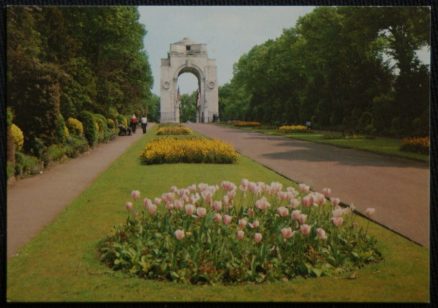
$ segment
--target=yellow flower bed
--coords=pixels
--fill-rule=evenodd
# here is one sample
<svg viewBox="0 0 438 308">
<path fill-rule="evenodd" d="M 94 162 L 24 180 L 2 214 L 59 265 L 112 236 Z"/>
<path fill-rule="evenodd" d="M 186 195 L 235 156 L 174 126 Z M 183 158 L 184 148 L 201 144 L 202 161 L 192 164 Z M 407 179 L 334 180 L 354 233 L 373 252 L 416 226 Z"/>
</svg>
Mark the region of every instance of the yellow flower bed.
<svg viewBox="0 0 438 308">
<path fill-rule="evenodd" d="M 188 135 L 192 133 L 192 131 L 190 128 L 182 126 L 161 126 L 163 127 L 159 127 L 156 134 L 159 135 Z"/>
<path fill-rule="evenodd" d="M 256 127 L 261 125 L 260 122 L 250 121 L 233 121 L 231 122 L 234 126 L 241 127 Z"/>
<path fill-rule="evenodd" d="M 425 154 L 429 153 L 430 142 L 429 137 L 412 137 L 410 138 L 406 138 L 402 139 L 401 145 L 400 149 L 403 151 L 414 152 Z"/>
<path fill-rule="evenodd" d="M 148 143 L 141 157 L 144 162 L 148 164 L 173 163 L 177 163 L 181 162 L 188 163 L 232 163 L 236 161 L 238 157 L 238 154 L 232 146 L 219 140 L 212 140 L 204 138 L 191 138 L 179 139 L 171 137 L 165 137 L 163 138 L 155 139 Z"/>
<path fill-rule="evenodd" d="M 306 126 L 302 125 L 284 125 L 280 127 L 279 126 L 279 131 L 283 133 L 304 132 L 309 132 L 309 130 Z"/>
<path fill-rule="evenodd" d="M 13 124 L 10 126 L 12 137 L 14 141 L 16 149 L 18 151 L 22 149 L 24 142 L 24 135 L 22 131 L 17 125 Z"/>
</svg>

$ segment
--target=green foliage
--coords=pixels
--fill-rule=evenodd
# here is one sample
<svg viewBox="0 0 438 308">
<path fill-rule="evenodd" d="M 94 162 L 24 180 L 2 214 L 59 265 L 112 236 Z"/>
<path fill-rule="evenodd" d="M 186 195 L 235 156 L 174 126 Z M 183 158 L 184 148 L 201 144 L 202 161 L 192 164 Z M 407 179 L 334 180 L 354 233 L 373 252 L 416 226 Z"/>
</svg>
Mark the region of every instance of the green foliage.
<svg viewBox="0 0 438 308">
<path fill-rule="evenodd" d="M 7 179 L 8 179 L 14 176 L 15 172 L 15 167 L 14 163 L 13 163 L 9 161 L 7 161 Z"/>
<path fill-rule="evenodd" d="M 47 150 L 47 155 L 49 162 L 52 162 L 60 160 L 66 155 L 67 149 L 63 144 L 52 144 L 54 145 L 50 145 Z"/>
<path fill-rule="evenodd" d="M 116 119 L 119 125 L 122 125 L 126 127 L 128 126 L 128 121 L 127 117 L 123 116 L 125 115 L 118 114 L 120 115 L 117 115 Z"/>
<path fill-rule="evenodd" d="M 68 157 L 73 158 L 77 157 L 80 154 L 88 150 L 89 149 L 89 145 L 87 141 L 84 137 L 76 136 L 70 136 L 67 140 L 65 153 Z"/>
<path fill-rule="evenodd" d="M 220 115 L 222 120 L 247 120 L 280 125 L 287 123 L 304 123 L 310 120 L 313 128 L 345 131 L 351 133 L 358 131 L 368 134 L 403 136 L 410 135 L 414 132 L 427 132 L 429 96 L 428 90 L 430 73 L 426 65 L 420 64 L 415 51 L 424 46 L 429 46 L 430 18 L 430 9 L 425 7 L 391 7 L 383 8 L 361 7 L 320 7 L 300 18 L 295 27 L 285 29 L 280 37 L 255 46 L 240 58 L 234 65 L 233 77 L 230 83 L 219 88 Z M 383 55 L 390 55 L 396 63 L 398 74 L 389 64 Z M 412 121 L 421 117 L 421 123 Z"/>
<path fill-rule="evenodd" d="M 12 125 L 13 121 L 14 115 L 11 108 L 9 107 L 7 107 L 7 127 L 10 127 Z"/>
<path fill-rule="evenodd" d="M 20 176 L 38 174 L 41 170 L 42 168 L 40 160 L 36 157 L 24 154 L 25 153 L 20 152 L 16 151 L 15 175 Z"/>
<path fill-rule="evenodd" d="M 84 135 L 87 140 L 89 145 L 93 146 L 97 143 L 99 135 L 98 128 L 96 128 L 96 123 L 94 119 L 94 117 L 92 113 L 87 111 L 82 111 L 79 116 L 79 118 L 81 121 L 84 127 Z"/>
</svg>

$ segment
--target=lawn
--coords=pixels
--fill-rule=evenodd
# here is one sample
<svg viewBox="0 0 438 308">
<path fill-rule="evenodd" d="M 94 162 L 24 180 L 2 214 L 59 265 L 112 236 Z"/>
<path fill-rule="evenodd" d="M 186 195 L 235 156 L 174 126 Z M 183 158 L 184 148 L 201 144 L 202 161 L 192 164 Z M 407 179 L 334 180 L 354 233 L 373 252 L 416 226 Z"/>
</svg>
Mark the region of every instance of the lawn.
<svg viewBox="0 0 438 308">
<path fill-rule="evenodd" d="M 198 286 L 159 281 L 148 281 L 119 272 L 114 272 L 99 262 L 95 245 L 111 231 L 114 225 L 124 222 L 127 216 L 124 205 L 133 189 L 141 190 L 142 196 L 155 197 L 168 190 L 173 185 L 181 187 L 200 182 L 212 184 L 227 180 L 237 183 L 243 178 L 266 182 L 277 181 L 291 186 L 292 182 L 245 157 L 241 157 L 237 163 L 232 165 L 200 164 L 180 164 L 142 165 L 138 158 L 146 142 L 152 138 L 152 134 L 147 134 L 129 149 L 104 172 L 48 226 L 20 251 L 18 256 L 7 261 L 7 299 L 12 302 L 29 301 L 233 301 L 325 301 L 418 302 L 429 302 L 429 250 L 419 246 L 376 224 L 370 224 L 369 232 L 377 237 L 385 260 L 381 263 L 370 265 L 346 276 L 305 279 L 301 278 L 283 282 L 256 284 L 249 283 L 231 286 L 215 285 Z M 361 217 L 359 223 L 367 223 Z"/>
<path fill-rule="evenodd" d="M 313 133 L 294 133 L 284 134 L 275 129 L 262 127 L 258 128 L 253 128 L 245 127 L 240 129 L 254 131 L 269 135 L 273 135 L 284 136 L 290 138 L 333 145 L 346 148 L 351 148 L 375 153 L 398 157 L 420 161 L 429 162 L 429 156 L 424 154 L 400 151 L 401 140 L 394 138 L 376 137 L 372 139 L 363 136 L 358 136 L 354 138 L 343 138 L 341 133 L 337 132 L 328 132 L 316 131 Z M 225 125 L 236 129 L 237 127 L 230 125 Z"/>
</svg>

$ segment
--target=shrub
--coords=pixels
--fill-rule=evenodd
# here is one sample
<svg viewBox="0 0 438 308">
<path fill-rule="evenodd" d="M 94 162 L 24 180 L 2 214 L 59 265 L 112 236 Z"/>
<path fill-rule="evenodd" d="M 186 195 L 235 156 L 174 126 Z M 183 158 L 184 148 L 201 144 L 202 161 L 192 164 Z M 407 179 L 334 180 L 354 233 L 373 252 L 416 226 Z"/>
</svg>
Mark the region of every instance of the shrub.
<svg viewBox="0 0 438 308">
<path fill-rule="evenodd" d="M 232 124 L 237 127 L 256 127 L 261 125 L 261 123 L 252 121 L 231 121 Z"/>
<path fill-rule="evenodd" d="M 58 123 L 56 129 L 57 143 L 62 144 L 60 143 L 65 143 L 69 135 L 69 132 L 66 126 L 63 116 L 60 114 L 59 113 L 58 119 Z"/>
<path fill-rule="evenodd" d="M 67 149 L 64 145 L 58 144 L 53 144 L 55 145 L 50 145 L 47 150 L 47 154 L 49 162 L 50 161 L 56 161 L 60 160 L 66 155 Z"/>
<path fill-rule="evenodd" d="M 339 199 L 335 198 L 330 202 L 322 193 L 308 192 L 308 187 L 298 192 L 293 186 L 282 191 L 282 184 L 274 182 L 270 184 L 250 182 L 244 179 L 238 189 L 234 183 L 224 181 L 219 185 L 211 186 L 203 183 L 179 189 L 173 185 L 171 191 L 154 199 L 144 198 L 144 206 L 138 206 L 134 201 L 139 199 L 140 191 L 133 191 L 134 204 L 130 202 L 125 203 L 130 215 L 124 225 L 116 226 L 114 232 L 99 243 L 98 248 L 102 261 L 114 270 L 121 270 L 148 279 L 161 279 L 194 283 L 233 283 L 247 281 L 261 282 L 299 277 L 314 277 L 344 274 L 367 264 L 380 261 L 382 257 L 376 245 L 376 240 L 367 233 L 367 228 L 360 227 L 355 221 L 355 215 L 350 207 L 343 208 L 338 205 Z M 371 216 L 375 209 L 366 209 L 366 213 Z"/>
<path fill-rule="evenodd" d="M 89 148 L 89 146 L 87 141 L 84 137 L 74 136 L 70 136 L 67 141 L 66 148 L 66 154 L 67 156 L 72 158 L 76 157 L 81 153 L 86 152 Z"/>
<path fill-rule="evenodd" d="M 192 133 L 192 131 L 190 128 L 180 125 L 178 126 L 167 126 L 158 128 L 157 132 L 155 133 L 158 135 L 188 135 Z"/>
<path fill-rule="evenodd" d="M 413 137 L 409 138 L 404 138 L 401 143 L 400 150 L 404 151 L 413 152 L 424 154 L 429 154 L 430 142 L 429 137 Z"/>
<path fill-rule="evenodd" d="M 180 162 L 189 163 L 232 163 L 236 161 L 238 157 L 238 154 L 232 146 L 219 140 L 214 140 L 203 138 L 192 138 L 180 139 L 169 137 L 163 137 L 165 138 L 155 139 L 148 143 L 141 157 L 144 162 L 148 164 L 167 163 L 176 163 Z"/>
<path fill-rule="evenodd" d="M 78 136 L 83 136 L 84 132 L 83 123 L 78 120 L 74 118 L 70 117 L 67 121 L 67 126 L 70 132 L 75 135 Z"/>
<path fill-rule="evenodd" d="M 101 142 L 107 142 L 106 137 L 105 139 L 106 134 L 105 134 L 108 130 L 107 122 L 106 118 L 102 115 L 98 114 L 94 114 L 94 120 L 97 126 L 96 126 L 98 134 L 98 141 Z"/>
<path fill-rule="evenodd" d="M 20 152 L 16 152 L 15 174 L 19 176 L 27 175 L 36 174 L 40 172 L 42 168 L 40 160 L 36 157 L 24 154 L 25 153 Z"/>
<path fill-rule="evenodd" d="M 24 136 L 22 131 L 17 125 L 13 124 L 10 127 L 13 140 L 17 151 L 21 150 L 23 148 L 24 140 Z"/>
<path fill-rule="evenodd" d="M 114 131 L 115 129 L 115 124 L 114 120 L 110 119 L 107 119 L 107 126 L 109 129 Z"/>
<path fill-rule="evenodd" d="M 29 151 L 32 155 L 37 157 L 45 163 L 47 163 L 47 148 L 43 141 L 39 138 L 38 137 L 34 137 L 30 139 L 29 138 L 28 145 Z"/>
<path fill-rule="evenodd" d="M 80 114 L 79 118 L 81 121 L 83 125 L 84 131 L 84 135 L 88 142 L 90 146 L 94 146 L 96 143 L 98 139 L 98 133 L 96 128 L 96 124 L 94 120 L 93 114 L 87 111 L 82 111 Z"/>
<path fill-rule="evenodd" d="M 125 116 L 118 114 L 120 115 L 117 115 L 116 119 L 119 125 L 121 124 L 122 125 L 126 127 L 128 126 L 128 120 Z"/>
<path fill-rule="evenodd" d="M 282 133 L 306 133 L 311 131 L 306 127 L 307 126 L 302 125 L 285 125 L 279 127 L 279 131 Z"/>
</svg>

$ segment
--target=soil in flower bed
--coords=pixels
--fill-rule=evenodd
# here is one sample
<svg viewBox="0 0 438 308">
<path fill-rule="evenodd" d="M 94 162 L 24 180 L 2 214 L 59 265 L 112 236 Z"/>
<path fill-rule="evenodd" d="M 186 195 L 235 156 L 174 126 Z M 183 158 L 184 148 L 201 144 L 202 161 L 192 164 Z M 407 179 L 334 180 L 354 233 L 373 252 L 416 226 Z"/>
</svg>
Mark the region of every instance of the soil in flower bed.
<svg viewBox="0 0 438 308">
<path fill-rule="evenodd" d="M 367 229 L 356 224 L 353 209 L 339 207 L 339 198 L 330 198 L 331 190 L 327 188 L 322 193 L 310 191 L 308 185 L 300 184 L 298 188 L 290 187 L 283 188 L 282 184 L 275 182 L 268 184 L 261 182 L 251 182 L 244 179 L 238 187 L 233 182 L 223 181 L 218 185 L 194 184 L 184 188 L 172 187 L 169 192 L 153 199 L 147 198 L 140 202 L 140 191 L 130 193 L 134 201 L 125 204 L 129 214 L 126 223 L 114 229 L 114 233 L 100 242 L 98 249 L 102 261 L 113 269 L 129 272 L 143 278 L 167 280 L 197 284 L 201 283 L 234 283 L 248 281 L 260 282 L 292 279 L 299 276 L 312 277 L 338 275 L 382 260 L 382 255 L 376 247 L 377 240 L 368 234 Z M 371 216 L 375 209 L 367 209 L 367 214 Z"/>
</svg>

